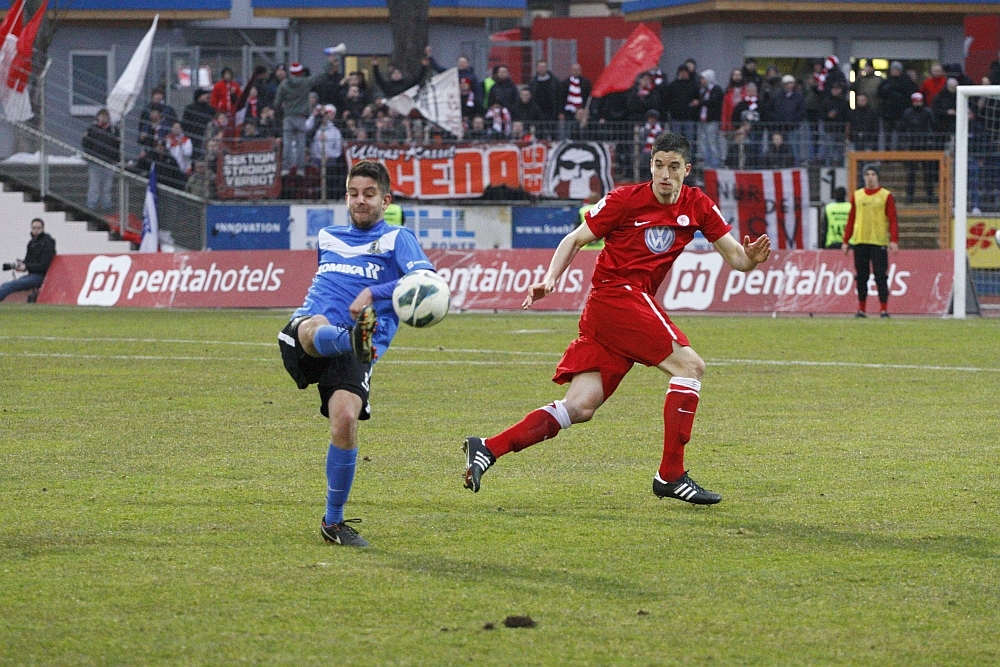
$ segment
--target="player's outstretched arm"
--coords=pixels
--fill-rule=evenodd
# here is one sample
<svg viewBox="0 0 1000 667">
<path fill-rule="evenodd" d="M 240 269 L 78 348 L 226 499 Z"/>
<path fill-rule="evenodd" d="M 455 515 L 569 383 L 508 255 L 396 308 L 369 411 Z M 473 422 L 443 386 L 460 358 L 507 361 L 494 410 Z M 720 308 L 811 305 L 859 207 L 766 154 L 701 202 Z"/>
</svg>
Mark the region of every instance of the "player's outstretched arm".
<svg viewBox="0 0 1000 667">
<path fill-rule="evenodd" d="M 745 237 L 742 245 L 730 234 L 726 234 L 713 243 L 716 249 L 733 269 L 745 272 L 752 270 L 759 264 L 767 260 L 770 254 L 770 241 L 766 234 L 751 243 L 748 235 Z"/>
<path fill-rule="evenodd" d="M 550 261 L 550 265 L 542 282 L 533 284 L 529 287 L 529 291 L 521 307 L 527 309 L 535 302 L 545 297 L 553 291 L 557 282 L 564 272 L 570 265 L 580 249 L 598 238 L 591 231 L 587 223 L 583 223 L 563 238 Z"/>
</svg>

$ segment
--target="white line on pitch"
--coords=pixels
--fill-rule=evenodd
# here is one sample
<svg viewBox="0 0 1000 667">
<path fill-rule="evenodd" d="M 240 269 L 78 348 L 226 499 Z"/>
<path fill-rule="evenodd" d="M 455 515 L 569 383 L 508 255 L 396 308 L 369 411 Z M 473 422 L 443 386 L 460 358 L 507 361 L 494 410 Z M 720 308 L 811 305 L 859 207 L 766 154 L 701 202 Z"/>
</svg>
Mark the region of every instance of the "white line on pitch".
<svg viewBox="0 0 1000 667">
<path fill-rule="evenodd" d="M 903 364 L 875 363 L 828 361 L 778 360 L 721 359 L 719 360 L 706 360 L 706 365 L 735 365 L 739 364 L 785 366 L 849 367 L 854 368 L 889 369 L 944 371 L 982 372 L 1000 372 L 1000 368 L 989 368 L 954 366 Z"/>
<path fill-rule="evenodd" d="M 980 372 L 1000 372 L 1000 368 L 988 368 L 968 366 L 955 366 L 828 361 L 737 359 L 707 359 L 705 364 L 716 366 L 736 365 L 740 364 L 770 366 L 804 366 L 939 371 Z M 99 337 L 0 336 L 0 340 L 29 340 L 87 342 L 130 342 L 176 344 L 257 346 L 272 347 L 275 343 L 173 339 L 155 339 Z M 210 361 L 218 360 L 267 361 L 271 359 L 232 357 L 126 355 L 92 355 L 57 353 L 23 353 L 0 353 L 0 356 L 24 356 L 45 357 L 131 359 L 140 360 L 187 360 Z M 449 349 L 394 346 L 390 350 L 397 352 L 488 354 L 522 356 L 560 357 L 562 353 L 525 351 L 470 349 Z M 381 363 L 404 364 L 491 365 L 503 363 L 517 363 L 527 365 L 546 364 L 550 362 L 473 361 L 453 360 L 386 360 Z"/>
<path fill-rule="evenodd" d="M 110 337 L 67 337 L 45 336 L 0 336 L 0 340 L 19 340 L 57 342 L 91 342 L 173 344 L 250 346 L 271 347 L 275 346 L 278 342 L 258 342 L 211 340 L 179 339 L 128 338 Z M 395 351 L 435 353 L 439 352 L 477 354 L 503 354 L 519 356 L 543 356 L 560 357 L 562 352 L 545 352 L 500 350 L 423 348 L 417 347 L 395 346 L 390 348 Z"/>
</svg>

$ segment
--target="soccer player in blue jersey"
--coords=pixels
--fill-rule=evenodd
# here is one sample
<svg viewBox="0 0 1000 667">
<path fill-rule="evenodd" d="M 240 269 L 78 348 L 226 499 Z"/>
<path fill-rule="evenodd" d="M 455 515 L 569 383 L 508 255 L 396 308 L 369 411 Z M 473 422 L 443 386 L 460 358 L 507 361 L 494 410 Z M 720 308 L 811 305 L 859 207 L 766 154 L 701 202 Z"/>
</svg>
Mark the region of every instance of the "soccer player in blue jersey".
<svg viewBox="0 0 1000 667">
<path fill-rule="evenodd" d="M 434 270 L 411 230 L 385 223 L 384 212 L 392 201 L 388 170 L 380 163 L 365 160 L 354 165 L 348 174 L 346 199 L 351 225 L 325 227 L 318 235 L 318 270 L 304 302 L 278 336 L 284 365 L 300 389 L 317 383 L 321 401 L 320 412 L 330 420 L 331 441 L 326 464 L 328 487 L 326 513 L 321 522 L 322 538 L 338 545 L 366 547 L 368 543 L 350 524 L 361 520 L 344 518 L 344 510 L 354 477 L 358 446 L 357 421 L 370 419 L 369 391 L 371 372 L 378 353 L 386 351 L 400 323 L 390 303 L 393 290 L 400 277 L 417 269 Z"/>
</svg>

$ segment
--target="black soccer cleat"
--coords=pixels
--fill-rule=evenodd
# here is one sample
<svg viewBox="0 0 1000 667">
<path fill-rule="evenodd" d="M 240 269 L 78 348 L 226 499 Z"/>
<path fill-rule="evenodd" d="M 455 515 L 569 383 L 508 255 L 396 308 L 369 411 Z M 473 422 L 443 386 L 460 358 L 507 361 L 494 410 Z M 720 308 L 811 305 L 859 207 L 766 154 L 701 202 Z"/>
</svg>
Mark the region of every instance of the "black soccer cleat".
<svg viewBox="0 0 1000 667">
<path fill-rule="evenodd" d="M 860 310 L 855 313 L 854 318 L 859 319 L 863 319 L 867 317 L 866 313 L 863 311 L 861 311 Z"/>
<path fill-rule="evenodd" d="M 351 330 L 351 344 L 357 358 L 364 364 L 368 364 L 377 356 L 373 344 L 373 337 L 377 320 L 374 308 L 369 305 L 362 310 Z"/>
<path fill-rule="evenodd" d="M 348 519 L 340 523 L 332 524 L 325 524 L 325 518 L 321 520 L 321 535 L 325 541 L 343 546 L 364 547 L 368 547 L 369 543 L 352 527 L 346 524 L 351 523 L 360 523 L 362 519 Z"/>
<path fill-rule="evenodd" d="M 880 313 L 880 317 L 883 318 L 887 319 L 891 317 L 889 313 L 887 311 L 883 311 Z"/>
<path fill-rule="evenodd" d="M 482 474 L 497 461 L 495 457 L 486 446 L 483 439 L 471 436 L 464 439 L 463 450 L 466 455 L 466 469 L 464 487 L 478 493 L 480 487 Z"/>
<path fill-rule="evenodd" d="M 723 499 L 721 495 L 704 489 L 688 475 L 687 470 L 679 479 L 673 482 L 662 482 L 656 475 L 653 480 L 653 493 L 660 498 L 672 498 L 698 505 L 710 505 L 718 503 Z"/>
</svg>

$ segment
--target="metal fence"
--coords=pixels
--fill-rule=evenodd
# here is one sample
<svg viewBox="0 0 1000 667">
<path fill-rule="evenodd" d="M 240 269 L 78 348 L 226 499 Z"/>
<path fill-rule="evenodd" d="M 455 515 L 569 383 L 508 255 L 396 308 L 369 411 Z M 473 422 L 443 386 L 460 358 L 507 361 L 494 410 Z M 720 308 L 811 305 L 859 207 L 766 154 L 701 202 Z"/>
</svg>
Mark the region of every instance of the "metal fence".
<svg viewBox="0 0 1000 667">
<path fill-rule="evenodd" d="M 0 116 L 0 131 L 5 137 L 6 149 L 0 157 L 0 176 L 21 188 L 35 192 L 42 198 L 58 201 L 62 206 L 89 220 L 98 227 L 104 226 L 122 238 L 136 242 L 141 238 L 144 201 L 148 183 L 149 159 L 143 160 L 143 155 L 149 152 L 148 129 L 139 127 L 142 104 L 119 125 L 121 134 L 121 160 L 113 164 L 87 154 L 80 143 L 73 144 L 51 136 L 56 124 L 61 137 L 77 136 L 81 142 L 94 121 L 94 117 L 47 113 L 45 102 L 47 94 L 56 99 L 68 99 L 69 91 L 61 84 L 47 85 L 47 79 L 57 67 L 51 63 L 32 75 L 33 105 L 34 117 L 26 122 L 16 122 Z M 182 249 L 202 249 L 205 245 L 205 197 L 184 191 L 186 178 L 158 182 L 158 209 L 161 238 Z M 74 88 L 78 95 L 89 84 L 78 76 Z M 69 77 L 51 77 L 57 82 Z"/>
</svg>

